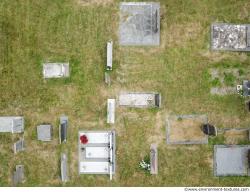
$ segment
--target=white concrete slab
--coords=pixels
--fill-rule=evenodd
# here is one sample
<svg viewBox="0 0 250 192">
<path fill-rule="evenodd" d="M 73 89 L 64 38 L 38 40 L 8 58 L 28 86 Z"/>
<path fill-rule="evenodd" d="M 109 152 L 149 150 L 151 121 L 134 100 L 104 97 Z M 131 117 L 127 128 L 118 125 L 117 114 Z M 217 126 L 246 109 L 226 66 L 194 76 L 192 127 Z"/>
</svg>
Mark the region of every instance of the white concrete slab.
<svg viewBox="0 0 250 192">
<path fill-rule="evenodd" d="M 113 42 L 111 41 L 107 43 L 107 68 L 105 69 L 109 70 L 112 70 L 112 66 L 113 54 Z"/>
<path fill-rule="evenodd" d="M 55 78 L 68 77 L 69 75 L 69 63 L 47 63 L 43 64 L 43 74 L 44 78 Z"/>
<path fill-rule="evenodd" d="M 119 98 L 119 105 L 122 106 L 132 107 L 143 108 L 159 107 L 160 106 L 160 102 L 161 98 L 159 94 L 158 93 L 148 92 L 127 92 L 123 93 L 120 93 Z M 156 95 L 158 99 L 156 100 Z"/>
<path fill-rule="evenodd" d="M 90 174 L 94 173 L 103 174 L 108 174 L 109 172 L 109 162 L 80 162 L 80 173 L 85 173 L 85 174 L 89 173 Z"/>
<path fill-rule="evenodd" d="M 85 148 L 86 152 L 86 158 L 108 158 L 109 156 L 109 148 L 107 147 L 87 147 Z"/>
<path fill-rule="evenodd" d="M 107 123 L 114 124 L 115 122 L 115 99 L 108 99 L 107 104 Z"/>
<path fill-rule="evenodd" d="M 116 149 L 115 138 L 115 131 L 113 130 L 111 131 L 80 131 L 79 134 L 79 174 L 108 174 L 110 175 L 110 179 L 112 179 L 112 175 L 115 174 L 116 161 L 115 154 Z M 88 142 L 81 143 L 80 137 L 84 135 L 87 137 L 86 140 Z"/>
<path fill-rule="evenodd" d="M 96 144 L 109 143 L 109 136 L 108 132 L 85 132 L 87 133 L 82 132 L 81 131 L 80 136 L 82 135 L 86 135 L 88 139 L 88 144 Z"/>
</svg>

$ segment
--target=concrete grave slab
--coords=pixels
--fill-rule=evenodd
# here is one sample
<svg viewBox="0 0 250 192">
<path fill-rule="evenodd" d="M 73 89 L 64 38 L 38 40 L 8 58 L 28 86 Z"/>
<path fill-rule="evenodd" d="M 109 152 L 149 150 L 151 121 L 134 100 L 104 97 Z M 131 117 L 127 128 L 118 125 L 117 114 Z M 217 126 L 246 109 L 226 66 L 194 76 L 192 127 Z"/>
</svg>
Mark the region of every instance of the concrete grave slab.
<svg viewBox="0 0 250 192">
<path fill-rule="evenodd" d="M 161 96 L 159 93 L 149 92 L 121 92 L 119 95 L 119 106 L 131 107 L 140 108 L 156 108 L 161 106 Z"/>
<path fill-rule="evenodd" d="M 43 66 L 43 74 L 44 78 L 58 78 L 69 77 L 69 63 L 44 63 Z"/>
<path fill-rule="evenodd" d="M 211 26 L 211 49 L 214 50 L 219 50 L 238 51 L 250 51 L 250 24 L 239 24 L 219 23 L 213 23 Z"/>
<path fill-rule="evenodd" d="M 25 149 L 25 144 L 24 139 L 20 139 L 19 141 L 15 142 L 13 146 L 13 150 L 15 154 L 21 151 L 24 151 Z"/>
<path fill-rule="evenodd" d="M 109 174 L 111 179 L 112 181 L 112 177 L 115 173 L 115 152 L 116 148 L 115 141 L 115 131 L 80 131 L 78 140 L 79 142 L 79 174 Z"/>
<path fill-rule="evenodd" d="M 134 46 L 153 45 L 160 45 L 160 3 L 152 2 L 121 2 L 120 5 L 120 18 L 119 35 L 119 39 L 120 45 L 130 45 Z"/>
<path fill-rule="evenodd" d="M 20 116 L 3 116 L 1 117 L 0 118 L 0 132 L 4 132 L 17 133 L 22 133 L 24 130 L 24 118 Z"/>
<path fill-rule="evenodd" d="M 215 145 L 214 148 L 214 175 L 217 176 L 249 176 L 249 170 L 247 157 L 248 155 L 248 150 L 250 150 L 250 145 Z"/>
<path fill-rule="evenodd" d="M 52 126 L 49 124 L 45 124 L 37 126 L 37 139 L 41 141 L 51 141 L 52 139 Z"/>
</svg>

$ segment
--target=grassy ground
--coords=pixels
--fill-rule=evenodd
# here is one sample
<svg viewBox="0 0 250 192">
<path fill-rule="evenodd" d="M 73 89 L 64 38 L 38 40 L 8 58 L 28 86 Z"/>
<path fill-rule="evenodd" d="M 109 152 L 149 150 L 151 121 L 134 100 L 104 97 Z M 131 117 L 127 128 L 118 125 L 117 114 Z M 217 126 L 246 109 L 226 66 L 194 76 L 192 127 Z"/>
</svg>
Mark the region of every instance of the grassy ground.
<svg viewBox="0 0 250 192">
<path fill-rule="evenodd" d="M 143 48 L 123 47 L 118 46 L 117 36 L 119 16 L 119 1 L 47 0 L 36 1 L 32 0 L 0 0 L 0 115 L 25 115 L 25 131 L 24 136 L 28 147 L 25 152 L 14 155 L 11 149 L 13 142 L 17 140 L 18 136 L 7 134 L 0 134 L 0 186 L 11 186 L 11 175 L 16 164 L 21 163 L 25 165 L 26 175 L 26 182 L 19 186 L 62 186 L 59 177 L 59 159 L 61 151 L 65 151 L 69 154 L 70 170 L 70 181 L 65 186 L 250 186 L 249 178 L 243 177 L 231 177 L 217 178 L 213 176 L 212 166 L 213 144 L 224 142 L 220 139 L 211 140 L 210 145 L 196 146 L 166 146 L 165 141 L 165 119 L 168 114 L 207 114 L 210 122 L 220 127 L 248 127 L 250 122 L 249 114 L 244 110 L 244 100 L 237 95 L 219 97 L 210 95 L 211 80 L 209 74 L 209 69 L 217 66 L 222 63 L 228 66 L 238 64 L 244 69 L 250 61 L 250 55 L 246 53 L 209 52 L 209 26 L 213 22 L 249 23 L 250 19 L 249 11 L 250 5 L 249 0 L 171 0 L 161 0 L 161 43 L 160 47 Z M 116 126 L 117 134 L 117 172 L 114 180 L 110 182 L 107 176 L 93 175 L 78 175 L 77 138 L 78 130 L 111 129 L 105 122 L 106 118 L 106 98 L 115 97 L 120 90 L 141 91 L 158 91 L 162 94 L 163 104 L 161 110 L 138 110 L 118 109 Z M 71 77 L 66 80 L 54 80 L 44 81 L 42 77 L 42 61 L 69 61 L 71 66 Z M 159 144 L 159 175 L 155 176 L 148 175 L 138 169 L 138 163 L 149 151 L 149 146 L 153 141 Z M 103 82 L 106 51 L 106 42 L 111 39 L 115 41 L 113 82 L 110 88 L 106 87 Z M 44 122 L 52 123 L 54 127 L 54 138 L 52 142 L 46 144 L 36 141 L 36 126 Z M 69 115 L 70 125 L 68 141 L 66 145 L 58 146 L 58 121 L 61 114 Z"/>
</svg>

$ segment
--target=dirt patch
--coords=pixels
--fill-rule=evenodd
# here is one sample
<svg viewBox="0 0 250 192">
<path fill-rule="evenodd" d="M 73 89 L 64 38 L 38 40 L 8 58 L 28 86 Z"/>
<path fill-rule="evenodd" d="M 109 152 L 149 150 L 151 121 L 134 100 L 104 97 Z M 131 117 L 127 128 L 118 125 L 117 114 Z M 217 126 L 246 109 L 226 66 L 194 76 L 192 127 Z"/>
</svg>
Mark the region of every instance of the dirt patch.
<svg viewBox="0 0 250 192">
<path fill-rule="evenodd" d="M 88 6 L 101 5 L 105 6 L 106 5 L 113 3 L 113 0 L 77 0 L 77 3 L 82 6 Z"/>
<path fill-rule="evenodd" d="M 206 136 L 201 130 L 201 126 L 204 122 L 205 124 L 205 116 L 199 116 L 195 117 L 173 117 L 168 120 L 169 121 L 168 124 L 169 124 L 168 129 L 168 136 L 169 134 L 168 140 L 171 142 L 185 142 L 200 141 L 202 142 L 205 138 L 206 140 Z"/>
<path fill-rule="evenodd" d="M 224 135 L 226 144 L 238 144 L 239 141 L 248 141 L 248 139 L 249 131 L 247 130 L 237 130 L 233 129 L 235 130 L 229 130 L 225 131 Z"/>
</svg>

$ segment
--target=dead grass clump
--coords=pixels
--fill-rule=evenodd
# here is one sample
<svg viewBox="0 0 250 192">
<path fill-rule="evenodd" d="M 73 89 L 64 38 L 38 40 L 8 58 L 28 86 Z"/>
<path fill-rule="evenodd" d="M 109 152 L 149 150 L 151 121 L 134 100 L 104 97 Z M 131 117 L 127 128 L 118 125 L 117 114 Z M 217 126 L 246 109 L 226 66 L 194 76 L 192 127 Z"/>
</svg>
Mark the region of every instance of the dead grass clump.
<svg viewBox="0 0 250 192">
<path fill-rule="evenodd" d="M 225 141 L 228 144 L 238 144 L 239 141 L 248 141 L 248 137 L 249 131 L 247 130 L 229 130 L 224 133 Z"/>
</svg>

